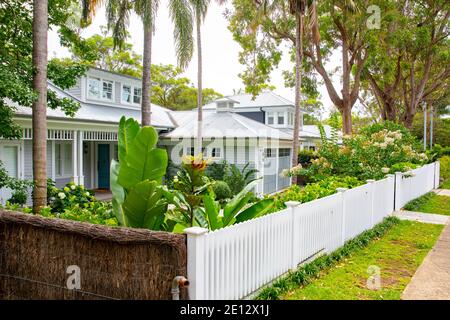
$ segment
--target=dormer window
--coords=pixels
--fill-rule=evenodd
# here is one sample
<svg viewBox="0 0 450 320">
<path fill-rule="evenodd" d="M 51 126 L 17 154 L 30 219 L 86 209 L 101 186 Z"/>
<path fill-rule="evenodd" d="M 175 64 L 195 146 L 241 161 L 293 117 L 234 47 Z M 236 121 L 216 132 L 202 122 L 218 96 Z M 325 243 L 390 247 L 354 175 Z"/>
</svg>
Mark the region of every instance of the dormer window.
<svg viewBox="0 0 450 320">
<path fill-rule="evenodd" d="M 273 125 L 274 123 L 274 112 L 268 112 L 267 115 L 267 122 L 269 125 Z"/>
<path fill-rule="evenodd" d="M 284 125 L 285 121 L 284 112 L 278 112 L 277 120 L 277 124 L 280 125 Z"/>
<path fill-rule="evenodd" d="M 132 104 L 132 103 L 136 104 L 140 104 L 141 102 L 142 91 L 141 87 L 129 85 L 130 84 L 123 84 L 122 87 L 122 103 Z"/>
<path fill-rule="evenodd" d="M 114 82 L 113 81 L 105 80 L 98 78 L 89 78 L 88 81 L 88 97 L 90 98 L 102 100 L 109 100 L 109 101 L 113 100 L 113 86 Z"/>
<path fill-rule="evenodd" d="M 288 125 L 292 126 L 293 124 L 293 114 L 292 112 L 288 112 Z"/>
</svg>

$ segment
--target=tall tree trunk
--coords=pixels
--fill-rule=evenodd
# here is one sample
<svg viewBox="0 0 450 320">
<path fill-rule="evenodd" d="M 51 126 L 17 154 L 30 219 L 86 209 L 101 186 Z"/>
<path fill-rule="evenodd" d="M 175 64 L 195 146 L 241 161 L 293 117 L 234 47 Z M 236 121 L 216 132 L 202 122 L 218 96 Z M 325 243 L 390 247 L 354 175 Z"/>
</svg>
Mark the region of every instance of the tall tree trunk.
<svg viewBox="0 0 450 320">
<path fill-rule="evenodd" d="M 143 64 L 142 87 L 142 94 L 141 119 L 142 117 L 141 126 L 151 126 L 151 86 L 152 88 L 151 79 L 151 62 L 152 40 L 152 24 L 146 25 L 144 22 L 144 47 Z"/>
<path fill-rule="evenodd" d="M 298 164 L 299 134 L 301 123 L 301 83 L 302 79 L 301 77 L 301 73 L 303 54 L 303 16 L 301 12 L 297 11 L 296 14 L 296 42 L 295 46 L 296 50 L 296 61 L 295 84 L 295 111 L 294 120 L 292 160 L 292 168 Z M 297 176 L 293 175 L 292 178 L 292 184 L 297 184 Z"/>
<path fill-rule="evenodd" d="M 33 56 L 32 58 L 34 70 L 33 79 L 33 88 L 38 95 L 37 100 L 33 103 L 32 114 L 33 136 L 33 175 L 34 179 L 33 196 L 33 212 L 38 215 L 41 208 L 47 204 L 47 174 L 46 170 L 47 164 L 46 160 L 47 148 L 47 125 L 46 118 L 47 96 L 47 43 L 48 21 L 48 0 L 33 0 Z"/>
<path fill-rule="evenodd" d="M 347 104 L 346 105 L 344 100 L 344 106 L 341 111 L 343 122 L 343 133 L 346 135 L 351 135 L 352 133 L 352 123 L 351 110 L 351 106 Z"/>
<path fill-rule="evenodd" d="M 196 15 L 197 41 L 198 66 L 198 82 L 197 105 L 197 139 L 196 154 L 202 153 L 202 123 L 203 119 L 202 104 L 203 104 L 202 99 L 202 56 L 201 33 L 201 13 L 197 11 Z"/>
</svg>

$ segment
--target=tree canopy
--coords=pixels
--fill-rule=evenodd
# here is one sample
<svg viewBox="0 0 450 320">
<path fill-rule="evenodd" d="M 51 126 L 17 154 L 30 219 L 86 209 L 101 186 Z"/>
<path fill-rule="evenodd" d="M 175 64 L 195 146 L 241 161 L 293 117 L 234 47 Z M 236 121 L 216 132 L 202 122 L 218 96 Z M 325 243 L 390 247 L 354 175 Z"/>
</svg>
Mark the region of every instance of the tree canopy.
<svg viewBox="0 0 450 320">
<path fill-rule="evenodd" d="M 32 87 L 33 72 L 32 57 L 32 32 L 33 12 L 31 0 L 12 0 L 0 2 L 0 137 L 8 139 L 21 137 L 21 129 L 13 122 L 14 110 L 14 104 L 31 107 L 37 96 Z M 63 65 L 50 63 L 48 67 L 48 78 L 56 85 L 64 89 L 74 86 L 77 78 L 87 70 L 82 64 L 74 63 Z M 65 24 L 71 13 L 68 9 L 68 3 L 76 0 L 49 0 L 49 27 L 59 27 L 61 37 L 67 41 L 67 37 L 74 33 Z M 53 109 L 60 108 L 67 114 L 73 116 L 79 108 L 79 104 L 70 99 L 58 98 L 54 91 L 48 90 L 48 107 Z"/>
</svg>

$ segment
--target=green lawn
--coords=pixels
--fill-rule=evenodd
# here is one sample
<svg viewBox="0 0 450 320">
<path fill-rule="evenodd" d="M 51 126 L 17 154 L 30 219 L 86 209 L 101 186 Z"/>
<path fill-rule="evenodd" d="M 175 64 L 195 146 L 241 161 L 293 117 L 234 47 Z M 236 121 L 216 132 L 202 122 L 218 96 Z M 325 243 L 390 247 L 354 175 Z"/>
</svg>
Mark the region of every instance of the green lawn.
<svg viewBox="0 0 450 320">
<path fill-rule="evenodd" d="M 450 215 L 450 197 L 438 195 L 432 192 L 430 192 L 406 204 L 404 208 L 405 210 L 422 212 L 427 213 L 432 213 L 446 215 Z"/>
<path fill-rule="evenodd" d="M 448 180 L 443 183 L 442 184 L 440 187 L 440 188 L 445 189 L 450 189 L 450 179 Z"/>
<path fill-rule="evenodd" d="M 341 299 L 350 300 L 359 299 L 363 300 L 372 299 L 398 299 L 406 286 L 428 252 L 432 248 L 443 228 L 442 225 L 425 224 L 411 221 L 401 221 L 390 229 L 384 236 L 377 240 L 373 240 L 368 246 L 358 250 L 332 268 L 319 274 L 317 278 L 307 285 L 291 291 L 284 295 L 283 299 L 299 299 L 324 300 Z M 381 276 L 381 290 L 371 290 L 366 287 L 366 283 L 369 276 L 368 266 L 379 266 Z"/>
</svg>

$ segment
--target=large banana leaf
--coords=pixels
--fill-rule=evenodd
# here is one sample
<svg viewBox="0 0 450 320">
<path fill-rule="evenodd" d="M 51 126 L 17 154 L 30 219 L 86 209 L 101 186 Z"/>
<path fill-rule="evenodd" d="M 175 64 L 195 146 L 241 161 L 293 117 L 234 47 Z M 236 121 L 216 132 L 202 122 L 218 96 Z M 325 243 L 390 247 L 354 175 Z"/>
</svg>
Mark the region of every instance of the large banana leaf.
<svg viewBox="0 0 450 320">
<path fill-rule="evenodd" d="M 160 184 L 165 174 L 168 162 L 167 154 L 166 150 L 155 148 L 158 136 L 156 130 L 151 127 L 143 127 L 137 134 L 129 148 L 126 158 L 126 162 L 121 163 L 118 179 L 119 184 L 127 190 L 144 180 L 152 180 L 156 181 Z"/>
<path fill-rule="evenodd" d="M 232 220 L 237 214 L 248 202 L 252 197 L 250 193 L 251 189 L 256 185 L 257 181 L 254 181 L 245 186 L 243 190 L 239 192 L 236 196 L 232 198 L 228 204 L 224 207 L 223 216 L 223 226 L 229 225 Z"/>
<path fill-rule="evenodd" d="M 110 185 L 113 197 L 112 202 L 113 211 L 115 215 L 118 220 L 120 225 L 127 226 L 126 217 L 125 217 L 122 209 L 122 205 L 125 199 L 125 193 L 123 187 L 118 184 L 118 175 L 120 168 L 120 164 L 116 161 L 112 159 L 110 169 Z"/>
<path fill-rule="evenodd" d="M 251 206 L 240 212 L 236 217 L 236 223 L 238 223 L 255 218 L 256 217 L 263 215 L 273 206 L 273 199 L 266 199 L 259 201 Z"/>
<path fill-rule="evenodd" d="M 118 158 L 120 163 L 126 163 L 126 156 L 133 141 L 140 129 L 139 123 L 132 118 L 126 119 L 123 115 L 120 121 L 119 125 L 118 138 Z"/>
<path fill-rule="evenodd" d="M 222 226 L 219 215 L 220 210 L 220 206 L 214 199 L 210 194 L 204 195 L 203 202 L 205 208 L 206 216 L 209 223 L 209 226 L 210 230 L 215 230 L 221 228 Z"/>
<path fill-rule="evenodd" d="M 167 202 L 163 196 L 163 191 L 156 181 L 145 180 L 137 184 L 130 191 L 127 195 L 125 200 L 122 206 L 124 214 L 127 218 L 127 222 L 129 226 L 139 228 L 147 228 L 153 230 L 160 230 L 161 224 L 164 220 L 164 215 L 167 210 Z"/>
</svg>

